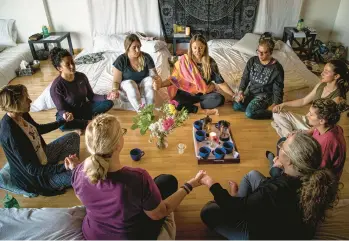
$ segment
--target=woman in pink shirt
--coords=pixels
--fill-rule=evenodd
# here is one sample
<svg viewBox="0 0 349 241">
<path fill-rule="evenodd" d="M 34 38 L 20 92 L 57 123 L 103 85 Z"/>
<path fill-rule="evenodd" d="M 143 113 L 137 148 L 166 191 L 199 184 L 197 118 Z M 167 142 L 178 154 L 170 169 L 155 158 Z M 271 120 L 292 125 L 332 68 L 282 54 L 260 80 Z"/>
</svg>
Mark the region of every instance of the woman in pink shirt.
<svg viewBox="0 0 349 241">
<path fill-rule="evenodd" d="M 314 137 L 314 139 L 318 141 L 322 150 L 322 161 L 320 167 L 329 169 L 340 179 L 343 169 L 346 157 L 346 144 L 343 129 L 337 123 L 339 122 L 341 114 L 347 107 L 344 101 L 337 104 L 334 100 L 326 98 L 327 99 L 318 99 L 313 102 L 306 117 L 312 129 L 306 131 L 302 131 Z M 272 167 L 282 167 L 278 163 L 274 163 L 274 154 L 268 151 L 267 150 L 266 155 Z M 285 141 L 289 136 L 294 134 L 296 132 L 291 132 L 287 138 L 284 137 L 279 140 L 277 146 L 280 146 L 280 143 Z"/>
</svg>

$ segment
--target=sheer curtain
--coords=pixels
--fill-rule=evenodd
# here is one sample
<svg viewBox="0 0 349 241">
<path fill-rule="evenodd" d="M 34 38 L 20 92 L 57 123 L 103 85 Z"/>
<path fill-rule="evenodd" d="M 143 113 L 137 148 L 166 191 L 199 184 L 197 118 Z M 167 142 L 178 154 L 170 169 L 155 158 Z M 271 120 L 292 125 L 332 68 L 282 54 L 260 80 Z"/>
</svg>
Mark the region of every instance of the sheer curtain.
<svg viewBox="0 0 349 241">
<path fill-rule="evenodd" d="M 87 0 L 90 21 L 91 35 L 94 36 L 101 34 L 110 34 L 125 33 L 129 31 L 137 31 L 145 33 L 150 36 L 160 37 L 162 34 L 159 9 L 158 0 Z"/>
<path fill-rule="evenodd" d="M 282 38 L 284 27 L 291 26 L 296 26 L 298 20 L 300 15 L 301 9 L 304 0 L 260 0 L 259 7 L 253 33 L 257 33 L 272 32 L 274 36 Z"/>
</svg>

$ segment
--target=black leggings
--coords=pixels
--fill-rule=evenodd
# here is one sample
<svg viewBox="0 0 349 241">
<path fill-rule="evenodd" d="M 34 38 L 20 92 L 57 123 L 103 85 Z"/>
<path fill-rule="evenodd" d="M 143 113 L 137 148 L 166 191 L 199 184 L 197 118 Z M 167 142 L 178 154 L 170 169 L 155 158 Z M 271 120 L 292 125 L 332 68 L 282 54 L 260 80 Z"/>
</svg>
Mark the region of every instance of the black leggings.
<svg viewBox="0 0 349 241">
<path fill-rule="evenodd" d="M 176 96 L 173 98 L 180 104 L 177 106 L 177 110 L 181 110 L 183 107 L 187 109 L 189 113 L 195 113 L 198 111 L 198 107 L 193 104 L 200 103 L 201 109 L 213 109 L 224 104 L 225 99 L 223 95 L 219 94 L 220 93 L 213 92 L 206 94 L 201 94 L 193 95 L 187 92 L 180 90 L 178 90 Z"/>
<path fill-rule="evenodd" d="M 143 231 L 144 232 L 135 234 L 138 237 L 132 237 L 132 239 L 147 240 L 156 240 L 160 233 L 162 227 L 166 218 L 165 218 L 158 220 L 153 220 L 150 218 L 144 213 L 142 213 L 141 218 L 144 219 L 144 224 L 142 229 Z M 166 174 L 162 174 L 154 178 L 154 182 L 155 182 L 159 190 L 163 200 L 164 200 L 170 196 L 178 190 L 178 183 L 177 178 L 172 175 Z"/>
</svg>

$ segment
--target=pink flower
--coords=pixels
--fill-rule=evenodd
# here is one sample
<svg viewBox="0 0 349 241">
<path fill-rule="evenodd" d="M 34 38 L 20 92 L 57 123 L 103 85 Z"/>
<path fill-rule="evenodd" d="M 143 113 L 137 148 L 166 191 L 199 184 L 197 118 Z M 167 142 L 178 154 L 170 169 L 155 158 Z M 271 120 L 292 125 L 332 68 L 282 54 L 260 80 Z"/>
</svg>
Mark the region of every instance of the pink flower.
<svg viewBox="0 0 349 241">
<path fill-rule="evenodd" d="M 163 127 L 165 131 L 167 131 L 171 129 L 171 128 L 174 124 L 174 120 L 171 118 L 167 118 L 169 119 L 164 120 L 162 124 L 163 124 Z"/>
<path fill-rule="evenodd" d="M 145 104 L 143 103 L 142 102 L 139 106 L 140 109 L 144 108 Z"/>
<path fill-rule="evenodd" d="M 178 103 L 179 104 L 176 100 L 171 100 L 168 102 L 176 107 L 178 107 Z"/>
</svg>

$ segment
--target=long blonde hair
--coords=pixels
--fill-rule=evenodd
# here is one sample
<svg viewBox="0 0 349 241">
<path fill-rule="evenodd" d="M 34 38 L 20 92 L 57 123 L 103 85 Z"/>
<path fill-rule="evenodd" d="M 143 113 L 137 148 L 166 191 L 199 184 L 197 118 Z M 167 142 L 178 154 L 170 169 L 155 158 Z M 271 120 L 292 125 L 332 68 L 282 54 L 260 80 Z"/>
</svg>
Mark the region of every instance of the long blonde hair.
<svg viewBox="0 0 349 241">
<path fill-rule="evenodd" d="M 199 41 L 206 46 L 205 47 L 205 48 L 203 57 L 201 58 L 202 66 L 204 74 L 203 78 L 207 80 L 210 80 L 211 76 L 210 55 L 209 57 L 208 51 L 208 47 L 207 42 L 203 35 L 199 34 L 197 34 L 193 36 L 190 41 L 190 45 L 188 51 L 188 55 L 190 60 L 193 60 L 192 45 L 195 41 Z"/>
<path fill-rule="evenodd" d="M 130 34 L 128 35 L 127 35 L 124 41 L 125 54 L 127 55 L 133 42 L 139 42 L 141 45 L 141 42 L 137 35 L 135 34 Z M 145 58 L 142 51 L 140 51 L 140 56 L 138 58 L 139 68 L 136 70 L 141 71 L 144 69 L 145 65 Z"/>
<path fill-rule="evenodd" d="M 337 180 L 330 170 L 326 169 L 320 169 L 320 166 L 322 158 L 321 145 L 312 137 L 302 133 L 296 133 L 292 142 L 288 146 L 288 151 L 285 151 L 291 162 L 295 170 L 299 172 L 302 183 L 300 190 L 300 205 L 302 209 L 304 222 L 314 227 L 321 221 L 325 220 L 325 211 L 330 208 L 332 208 L 338 199 L 338 188 L 339 184 Z"/>
<path fill-rule="evenodd" d="M 108 171 L 110 161 L 113 153 L 117 147 L 118 142 L 122 136 L 122 130 L 119 122 L 115 116 L 108 114 L 101 114 L 94 118 L 91 123 L 87 126 L 85 136 L 85 140 L 88 152 L 92 155 L 86 159 L 85 163 L 84 170 L 91 183 L 95 184 L 99 181 L 105 179 Z M 86 165 L 87 162 L 90 165 Z"/>
</svg>

